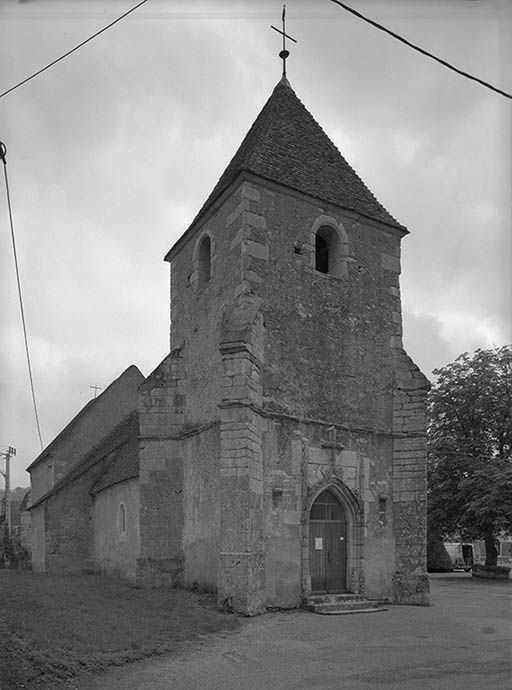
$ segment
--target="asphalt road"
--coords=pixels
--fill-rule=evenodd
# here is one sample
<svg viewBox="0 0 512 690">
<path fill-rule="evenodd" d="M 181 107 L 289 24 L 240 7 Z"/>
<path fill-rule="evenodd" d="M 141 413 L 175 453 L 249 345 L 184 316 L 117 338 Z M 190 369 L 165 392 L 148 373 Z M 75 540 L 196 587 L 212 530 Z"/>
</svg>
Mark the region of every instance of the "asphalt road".
<svg viewBox="0 0 512 690">
<path fill-rule="evenodd" d="M 300 611 L 267 614 L 258 618 L 244 620 L 239 632 L 209 637 L 176 658 L 155 658 L 114 670 L 75 686 L 81 690 L 370 690 L 377 688 L 392 690 L 483 690 L 512 690 L 512 581 L 479 581 L 464 572 L 431 576 L 431 606 L 427 608 L 395 606 L 385 612 L 328 617 Z"/>
</svg>

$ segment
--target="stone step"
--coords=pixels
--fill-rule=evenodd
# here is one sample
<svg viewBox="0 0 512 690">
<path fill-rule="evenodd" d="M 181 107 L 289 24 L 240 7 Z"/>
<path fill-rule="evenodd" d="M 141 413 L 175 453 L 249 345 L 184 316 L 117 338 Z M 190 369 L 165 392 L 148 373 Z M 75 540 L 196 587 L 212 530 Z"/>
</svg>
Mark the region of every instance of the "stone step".
<svg viewBox="0 0 512 690">
<path fill-rule="evenodd" d="M 340 594 L 336 595 L 314 595 L 307 598 L 305 607 L 312 612 L 324 615 L 340 615 L 354 613 L 364 613 L 386 611 L 386 607 L 382 605 L 382 602 L 365 600 L 362 596 L 353 594 Z"/>
<path fill-rule="evenodd" d="M 342 593 L 338 594 L 326 594 L 310 595 L 307 599 L 307 603 L 314 605 L 326 603 L 335 603 L 349 601 L 359 601 L 364 600 L 362 596 L 358 594 L 348 593 Z"/>
<path fill-rule="evenodd" d="M 335 609 L 331 610 L 325 610 L 321 607 L 319 607 L 312 612 L 322 615 L 341 615 L 362 614 L 375 613 L 380 612 L 384 612 L 388 610 L 386 607 L 378 606 L 376 606 L 346 609 L 345 607 L 339 607 Z"/>
</svg>

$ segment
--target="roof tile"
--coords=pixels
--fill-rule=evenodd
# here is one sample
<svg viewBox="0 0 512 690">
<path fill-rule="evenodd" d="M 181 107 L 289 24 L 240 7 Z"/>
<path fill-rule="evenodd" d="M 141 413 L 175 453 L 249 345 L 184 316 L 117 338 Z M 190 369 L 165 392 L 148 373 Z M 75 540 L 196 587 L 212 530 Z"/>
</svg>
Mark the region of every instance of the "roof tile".
<svg viewBox="0 0 512 690">
<path fill-rule="evenodd" d="M 277 85 L 215 187 L 193 221 L 192 226 L 202 217 L 227 187 L 232 184 L 242 171 L 247 171 L 314 197 L 340 206 L 370 218 L 398 228 L 404 229 L 379 202 L 344 158 L 299 99 L 286 79 L 282 79 Z"/>
</svg>

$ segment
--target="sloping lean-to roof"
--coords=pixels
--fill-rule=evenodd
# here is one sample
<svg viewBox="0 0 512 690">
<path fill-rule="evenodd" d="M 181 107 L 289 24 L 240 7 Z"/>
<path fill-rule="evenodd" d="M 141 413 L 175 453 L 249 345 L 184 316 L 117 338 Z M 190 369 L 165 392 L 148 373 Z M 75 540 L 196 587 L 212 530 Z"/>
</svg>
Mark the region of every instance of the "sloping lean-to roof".
<svg viewBox="0 0 512 690">
<path fill-rule="evenodd" d="M 90 451 L 84 455 L 80 462 L 53 487 L 36 501 L 29 509 L 35 508 L 96 465 L 102 461 L 106 461 L 104 470 L 90 489 L 90 493 L 94 493 L 113 485 L 139 476 L 139 460 L 138 445 L 139 423 L 138 412 L 133 411 Z"/>
<path fill-rule="evenodd" d="M 138 478 L 139 474 L 139 446 L 137 436 L 133 436 L 116 449 L 110 462 L 105 472 L 97 481 L 91 491 L 91 493 L 96 493 L 117 484 L 129 479 Z"/>
<path fill-rule="evenodd" d="M 379 202 L 338 150 L 299 99 L 286 79 L 282 79 L 276 86 L 233 158 L 191 224 L 191 228 L 204 216 L 217 199 L 235 180 L 243 170 L 319 199 L 334 204 L 390 226 L 406 230 Z"/>
<path fill-rule="evenodd" d="M 145 381 L 143 375 L 135 365 L 130 365 L 118 378 L 111 382 L 107 388 L 96 398 L 89 401 L 85 405 L 59 433 L 43 450 L 27 468 L 28 473 L 53 451 L 63 439 L 74 433 L 79 422 L 90 410 L 96 406 L 125 378 L 131 376 L 135 377 L 140 376 L 141 382 Z"/>
</svg>

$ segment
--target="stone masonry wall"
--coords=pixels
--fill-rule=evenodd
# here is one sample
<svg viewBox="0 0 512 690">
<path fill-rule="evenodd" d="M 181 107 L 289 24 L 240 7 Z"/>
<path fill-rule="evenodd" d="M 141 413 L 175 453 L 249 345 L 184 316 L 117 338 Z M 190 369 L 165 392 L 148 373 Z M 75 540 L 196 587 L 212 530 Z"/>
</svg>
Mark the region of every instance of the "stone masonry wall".
<svg viewBox="0 0 512 690">
<path fill-rule="evenodd" d="M 171 345 L 186 374 L 181 384 L 183 417 L 181 430 L 163 417 L 154 427 L 163 444 L 188 430 L 196 434 L 220 421 L 220 482 L 218 603 L 250 615 L 270 606 L 293 605 L 307 592 L 307 554 L 309 507 L 316 491 L 332 483 L 351 511 L 350 589 L 378 596 L 391 596 L 395 557 L 395 539 L 401 543 L 397 563 L 407 555 L 407 528 L 395 535 L 394 524 L 400 525 L 404 511 L 396 511 L 395 376 L 396 350 L 402 345 L 399 282 L 401 232 L 246 175 L 235 190 L 171 256 Z M 319 273 L 314 267 L 314 232 L 324 224 L 339 232 L 342 250 L 335 276 Z M 200 286 L 196 248 L 207 233 L 212 245 L 211 279 Z M 183 446 L 167 446 L 154 459 L 160 469 L 173 451 L 176 487 L 186 468 Z M 155 393 L 152 414 L 175 405 L 170 382 L 167 392 Z M 182 529 L 183 509 L 174 516 L 176 529 Z M 170 486 L 169 477 L 159 474 L 159 484 Z M 329 440 L 334 431 L 335 440 L 331 450 Z M 295 458 L 290 467 L 284 458 Z"/>
<path fill-rule="evenodd" d="M 374 596 L 392 596 L 392 579 L 395 566 L 395 541 L 398 541 L 398 562 L 408 554 L 409 564 L 417 559 L 419 527 L 404 523 L 404 516 L 410 506 L 397 512 L 393 455 L 393 435 L 396 430 L 395 355 L 397 347 L 401 347 L 401 314 L 399 286 L 401 233 L 339 209 L 323 207 L 302 196 L 283 191 L 276 185 L 247 184 L 252 204 L 250 213 L 245 212 L 245 227 L 237 234 L 242 256 L 242 281 L 237 293 L 258 306 L 264 322 L 264 354 L 258 369 L 258 380 L 262 380 L 262 416 L 283 415 L 301 422 L 306 421 L 332 425 L 358 438 L 359 447 L 342 451 L 346 459 L 353 453 L 359 483 L 364 473 L 364 484 L 357 487 L 363 513 L 361 521 L 363 538 L 361 578 L 366 591 Z M 318 273 L 314 266 L 314 232 L 325 224 L 337 231 L 345 253 L 335 275 Z M 309 439 L 308 469 L 317 454 L 320 471 L 326 476 L 325 455 L 322 445 Z M 283 566 L 272 560 L 268 547 L 272 540 L 269 529 L 266 550 L 266 589 L 275 576 L 272 567 L 283 570 Z M 425 411 L 425 399 L 419 394 L 417 416 L 408 422 L 408 432 L 421 422 L 421 410 Z M 263 513 L 267 515 L 280 501 L 265 494 Z M 266 479 L 274 474 L 272 468 L 278 461 L 275 453 L 271 459 L 264 458 Z M 424 386 L 425 380 L 416 368 L 415 385 Z M 273 551 L 282 553 L 283 542 L 272 544 Z M 348 466 L 345 481 L 351 481 Z M 285 519 L 290 520 L 290 508 Z"/>
<path fill-rule="evenodd" d="M 219 538 L 219 421 L 214 419 L 202 424 L 190 423 L 188 394 L 192 372 L 186 369 L 185 346 L 174 349 L 149 377 L 140 389 L 139 417 L 140 422 L 140 556 L 137 566 L 137 579 L 142 584 L 150 585 L 169 584 L 173 586 L 199 587 L 210 590 L 216 590 Z"/>
<path fill-rule="evenodd" d="M 183 585 L 183 457 L 179 438 L 183 427 L 183 403 L 186 377 L 180 350 L 175 350 L 162 362 L 139 389 L 140 446 L 139 451 L 140 475 L 140 555 L 137 565 L 137 579 L 140 583 L 153 585 L 164 584 Z"/>
<path fill-rule="evenodd" d="M 257 187 L 259 202 L 253 201 L 252 222 L 242 243 L 244 278 L 242 285 L 248 293 L 262 300 L 261 308 L 266 328 L 264 366 L 261 373 L 264 406 L 275 411 L 373 429 L 382 432 L 392 433 L 392 402 L 394 379 L 390 341 L 400 327 L 400 313 L 388 288 L 398 286 L 398 269 L 400 262 L 400 233 L 337 208 L 326 207 L 300 195 L 269 185 Z M 326 225 L 338 232 L 345 251 L 338 275 L 319 273 L 314 266 L 314 229 Z"/>
<path fill-rule="evenodd" d="M 185 508 L 184 536 L 185 580 L 187 585 L 196 582 L 211 585 L 212 573 L 216 571 L 219 602 L 227 600 L 234 609 L 249 613 L 261 610 L 263 597 L 262 543 L 261 539 L 262 503 L 261 453 L 259 449 L 257 424 L 246 404 L 256 401 L 261 405 L 261 388 L 258 378 L 258 362 L 262 349 L 262 318 L 258 316 L 259 302 L 245 298 L 243 279 L 244 253 L 242 239 L 251 223 L 254 192 L 248 185 L 241 183 L 183 244 L 176 255 L 171 257 L 171 349 L 180 353 L 187 376 L 183 384 L 183 430 L 209 428 L 220 423 L 220 449 L 214 444 L 208 449 L 201 438 L 190 437 L 184 459 L 185 491 L 188 500 L 189 486 L 218 487 L 219 493 L 210 500 L 218 505 L 218 535 L 214 563 L 214 533 L 208 532 L 208 547 L 199 560 L 198 524 L 193 527 L 194 497 Z M 197 258 L 198 248 L 206 234 L 211 240 L 211 276 L 207 283 L 200 285 Z M 217 469 L 217 484 L 213 484 L 212 467 Z M 197 442 L 196 451 L 189 452 Z M 211 514 L 215 525 L 215 511 Z"/>
<path fill-rule="evenodd" d="M 396 371 L 397 385 L 394 398 L 393 496 L 393 519 L 396 542 L 396 567 L 397 571 L 394 582 L 394 596 L 396 603 L 428 604 L 428 577 L 426 573 L 427 488 L 426 438 L 426 398 L 430 385 L 427 380 L 402 349 L 396 351 Z"/>
<path fill-rule="evenodd" d="M 294 607 L 311 592 L 309 565 L 309 510 L 314 499 L 325 487 L 334 490 L 349 517 L 349 548 L 347 564 L 347 585 L 350 592 L 363 593 L 372 598 L 383 599 L 392 597 L 392 577 L 395 570 L 395 552 L 392 525 L 392 479 L 390 463 L 392 440 L 384 435 L 374 435 L 363 430 L 349 431 L 341 425 L 334 427 L 320 421 L 287 418 L 283 415 L 267 412 L 264 421 L 264 494 L 266 573 L 266 606 Z"/>
<path fill-rule="evenodd" d="M 243 231 L 245 210 L 252 202 L 246 198 L 245 185 L 240 185 L 216 212 L 211 215 L 181 247 L 178 254 L 171 259 L 171 350 L 180 349 L 185 371 L 189 373 L 184 390 L 184 406 L 183 423 L 191 425 L 207 423 L 219 419 L 219 404 L 223 397 L 223 381 L 224 371 L 219 346 L 224 315 L 236 306 L 241 282 L 241 257 L 240 244 L 235 241 L 239 233 Z M 211 240 L 211 279 L 201 286 L 197 279 L 198 248 L 206 235 Z"/>
<path fill-rule="evenodd" d="M 108 455 L 71 481 L 46 500 L 42 508 L 45 518 L 46 569 L 47 573 L 75 573 L 96 570 L 93 547 L 93 499 L 90 492 L 95 483 L 105 471 L 109 461 Z"/>
<path fill-rule="evenodd" d="M 203 589 L 215 592 L 217 587 L 219 551 L 220 509 L 219 495 L 220 489 L 220 473 L 219 469 L 220 447 L 220 425 L 216 423 L 202 431 L 198 431 L 183 439 L 182 448 L 184 463 L 184 518 L 183 541 L 184 565 L 184 586 Z"/>
<path fill-rule="evenodd" d="M 223 397 L 221 404 L 220 495 L 220 557 L 218 587 L 218 600 L 220 604 L 249 615 L 261 612 L 265 609 L 265 558 L 263 536 L 263 478 L 261 420 L 257 410 L 261 405 L 261 384 L 259 375 L 263 350 L 263 322 L 259 309 L 259 302 L 241 294 L 235 307 L 225 314 L 222 325 L 222 339 L 220 345 L 224 368 Z"/>
</svg>

